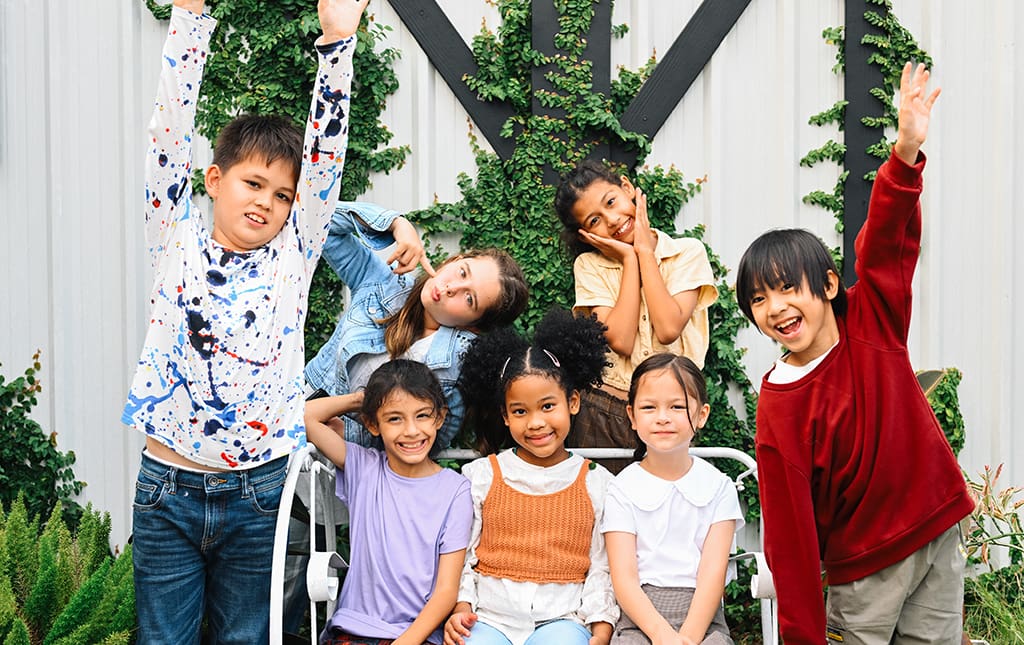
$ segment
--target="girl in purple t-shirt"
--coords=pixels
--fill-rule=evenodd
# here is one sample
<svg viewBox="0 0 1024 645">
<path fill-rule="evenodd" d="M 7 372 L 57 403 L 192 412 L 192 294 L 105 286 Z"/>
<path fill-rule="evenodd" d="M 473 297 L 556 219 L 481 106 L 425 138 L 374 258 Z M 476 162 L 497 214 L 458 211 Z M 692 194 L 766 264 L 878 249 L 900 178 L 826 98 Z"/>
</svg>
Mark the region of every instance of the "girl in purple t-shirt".
<svg viewBox="0 0 1024 645">
<path fill-rule="evenodd" d="M 469 482 L 463 476 L 434 462 L 428 455 L 447 412 L 442 388 L 431 370 L 420 362 L 398 359 L 384 364 L 372 374 L 364 391 L 307 401 L 305 416 L 308 439 L 338 467 L 337 496 L 348 506 L 350 519 L 350 564 L 335 613 L 320 637 L 320 644 L 383 643 L 408 644 L 443 643 L 440 626 L 454 608 L 473 519 Z M 360 409 L 365 427 L 384 442 L 384 452 L 344 441 L 344 424 L 337 415 Z"/>
</svg>

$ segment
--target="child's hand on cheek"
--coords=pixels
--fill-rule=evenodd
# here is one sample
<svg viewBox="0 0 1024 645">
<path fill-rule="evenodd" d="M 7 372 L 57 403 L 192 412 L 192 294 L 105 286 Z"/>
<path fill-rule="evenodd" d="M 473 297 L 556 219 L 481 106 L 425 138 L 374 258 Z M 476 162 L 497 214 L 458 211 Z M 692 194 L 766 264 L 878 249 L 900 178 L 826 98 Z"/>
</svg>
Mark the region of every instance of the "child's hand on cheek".
<svg viewBox="0 0 1024 645">
<path fill-rule="evenodd" d="M 581 239 L 592 246 L 603 255 L 610 258 L 618 260 L 624 263 L 631 256 L 635 255 L 634 248 L 632 245 L 610 238 L 597 236 L 581 229 L 580 228 L 579 233 Z"/>
<path fill-rule="evenodd" d="M 370 0 L 318 0 L 318 12 L 323 35 L 317 44 L 331 44 L 347 38 L 355 33 L 358 27 L 361 16 L 369 1 Z"/>
<path fill-rule="evenodd" d="M 635 192 L 635 202 L 636 206 L 635 215 L 633 248 L 636 253 L 648 252 L 653 253 L 657 242 L 657 237 L 650 225 L 647 209 L 647 197 L 638 187 Z"/>
</svg>

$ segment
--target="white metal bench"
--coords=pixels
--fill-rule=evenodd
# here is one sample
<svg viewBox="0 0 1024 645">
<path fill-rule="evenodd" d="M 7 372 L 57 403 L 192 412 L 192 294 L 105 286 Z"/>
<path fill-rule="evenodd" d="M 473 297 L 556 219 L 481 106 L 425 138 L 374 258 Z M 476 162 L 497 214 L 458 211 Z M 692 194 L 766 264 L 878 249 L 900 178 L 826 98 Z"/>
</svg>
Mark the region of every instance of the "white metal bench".
<svg viewBox="0 0 1024 645">
<path fill-rule="evenodd" d="M 304 471 L 311 473 L 309 484 L 311 521 L 331 528 L 337 525 L 332 504 L 315 504 L 319 496 L 334 497 L 334 467 L 317 459 L 315 447 L 311 446 L 291 456 L 280 507 L 275 535 L 270 604 L 270 645 L 281 645 L 283 637 L 285 562 L 287 556 L 289 528 L 293 501 L 300 473 Z M 306 577 L 310 601 L 310 621 L 311 643 L 316 644 L 319 632 L 317 621 L 316 602 L 326 603 L 326 616 L 333 616 L 340 582 L 335 570 L 346 566 L 336 551 L 337 546 L 334 530 L 326 530 L 324 549 L 316 549 L 316 531 L 310 529 L 309 558 Z M 761 603 L 762 642 L 766 645 L 778 645 L 778 621 L 773 581 L 762 552 L 758 550 L 733 556 L 734 560 L 754 559 L 756 568 L 751 580 L 751 594 Z M 738 490 L 743 490 L 752 476 L 756 487 L 757 467 L 754 458 L 736 449 L 719 447 L 695 447 L 690 449 L 691 455 L 714 459 L 730 459 L 740 462 L 745 468 L 734 480 Z M 618 458 L 632 458 L 632 450 L 616 448 L 573 448 L 572 452 L 591 459 Z M 476 451 L 465 449 L 449 449 L 437 455 L 438 459 L 468 461 L 481 456 Z"/>
</svg>

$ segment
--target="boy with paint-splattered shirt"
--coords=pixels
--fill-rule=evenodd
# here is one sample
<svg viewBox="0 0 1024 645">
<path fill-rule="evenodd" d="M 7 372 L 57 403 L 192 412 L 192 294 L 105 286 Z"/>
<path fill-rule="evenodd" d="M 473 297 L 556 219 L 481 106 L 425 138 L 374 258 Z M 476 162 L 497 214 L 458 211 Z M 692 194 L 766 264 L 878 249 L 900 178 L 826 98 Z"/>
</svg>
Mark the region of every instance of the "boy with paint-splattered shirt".
<svg viewBox="0 0 1024 645">
<path fill-rule="evenodd" d="M 318 9 L 323 34 L 316 44 L 319 63 L 305 137 L 288 121 L 279 117 L 242 116 L 229 123 L 217 138 L 213 162 L 204 175 L 207 191 L 213 202 L 213 228 L 208 232 L 204 216 L 190 199 L 191 152 L 196 104 L 215 19 L 203 13 L 203 0 L 174 0 L 155 107 L 150 124 L 146 169 L 146 238 L 155 275 L 147 336 L 121 419 L 147 436 L 137 483 L 133 517 L 135 582 L 140 642 L 197 643 L 205 614 L 207 636 L 220 643 L 267 642 L 270 573 L 274 525 L 289 453 L 306 443 L 303 421 L 303 329 L 310 281 L 323 246 L 338 192 L 347 142 L 349 99 L 356 26 L 368 0 L 320 0 Z"/>
</svg>

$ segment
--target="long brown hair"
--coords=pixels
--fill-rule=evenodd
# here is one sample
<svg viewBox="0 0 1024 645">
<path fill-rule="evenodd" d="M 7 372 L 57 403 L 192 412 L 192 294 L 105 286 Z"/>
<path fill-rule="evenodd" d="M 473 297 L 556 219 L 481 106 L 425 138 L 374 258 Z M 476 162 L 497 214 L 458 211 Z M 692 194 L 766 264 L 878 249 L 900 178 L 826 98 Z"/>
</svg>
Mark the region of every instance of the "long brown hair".
<svg viewBox="0 0 1024 645">
<path fill-rule="evenodd" d="M 509 254 L 497 248 L 485 248 L 466 252 L 447 258 L 438 269 L 454 261 L 471 258 L 488 258 L 494 261 L 498 268 L 500 293 L 497 302 L 486 310 L 472 325 L 474 329 L 485 331 L 512 323 L 525 309 L 528 299 L 528 288 L 521 268 Z M 401 309 L 379 322 L 385 326 L 385 344 L 391 357 L 396 358 L 404 354 L 423 334 L 425 326 L 425 312 L 421 299 L 421 293 L 428 276 L 424 274 L 417 279 Z"/>
</svg>

